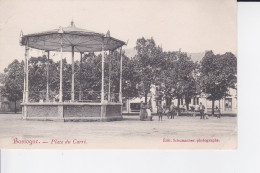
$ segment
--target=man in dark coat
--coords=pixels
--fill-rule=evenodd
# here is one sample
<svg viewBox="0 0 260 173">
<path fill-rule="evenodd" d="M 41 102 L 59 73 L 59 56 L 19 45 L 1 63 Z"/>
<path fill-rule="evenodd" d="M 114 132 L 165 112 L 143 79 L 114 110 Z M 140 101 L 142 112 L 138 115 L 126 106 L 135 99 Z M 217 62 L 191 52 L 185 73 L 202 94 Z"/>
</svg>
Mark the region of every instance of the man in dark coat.
<svg viewBox="0 0 260 173">
<path fill-rule="evenodd" d="M 203 102 L 200 102 L 199 109 L 201 117 L 200 119 L 205 119 L 205 113 L 204 115 L 205 110 L 205 106 L 201 103 Z"/>
<path fill-rule="evenodd" d="M 174 119 L 174 115 L 176 110 L 176 106 L 175 108 L 174 104 L 173 102 L 170 106 L 170 112 L 169 110 L 171 119 Z"/>
<path fill-rule="evenodd" d="M 162 122 L 163 111 L 163 109 L 160 103 L 158 106 L 158 108 L 157 112 L 159 117 L 159 122 L 161 120 Z"/>
</svg>

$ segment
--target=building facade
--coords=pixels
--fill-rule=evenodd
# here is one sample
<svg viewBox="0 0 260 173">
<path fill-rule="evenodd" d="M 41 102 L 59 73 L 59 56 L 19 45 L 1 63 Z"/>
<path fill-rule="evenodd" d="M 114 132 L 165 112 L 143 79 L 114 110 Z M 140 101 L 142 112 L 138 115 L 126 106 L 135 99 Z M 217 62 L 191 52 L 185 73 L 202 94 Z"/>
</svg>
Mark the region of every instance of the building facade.
<svg viewBox="0 0 260 173">
<path fill-rule="evenodd" d="M 220 110 L 222 114 L 237 114 L 237 92 L 235 89 L 231 89 L 230 88 L 229 93 L 230 96 L 224 98 L 220 100 L 215 101 L 214 108 L 218 107 Z M 141 101 L 145 102 L 145 98 L 143 97 L 134 97 L 136 98 L 123 99 L 123 113 L 126 114 L 138 114 L 140 111 L 140 105 Z M 205 95 L 202 94 L 192 98 L 190 101 L 189 106 L 189 111 L 192 106 L 196 109 L 194 110 L 198 110 L 200 102 L 205 106 L 207 114 L 208 112 L 209 114 L 212 110 L 212 101 L 208 100 Z M 156 88 L 157 87 L 153 86 L 149 95 L 147 100 L 150 101 L 152 109 L 152 113 L 157 113 L 157 104 L 162 104 L 162 105 L 167 102 L 164 100 L 160 101 L 156 101 Z M 180 108 L 185 111 L 187 112 L 186 107 L 185 101 L 184 99 L 180 99 Z M 177 105 L 179 100 L 175 99 L 171 101 L 173 102 L 176 107 Z"/>
</svg>

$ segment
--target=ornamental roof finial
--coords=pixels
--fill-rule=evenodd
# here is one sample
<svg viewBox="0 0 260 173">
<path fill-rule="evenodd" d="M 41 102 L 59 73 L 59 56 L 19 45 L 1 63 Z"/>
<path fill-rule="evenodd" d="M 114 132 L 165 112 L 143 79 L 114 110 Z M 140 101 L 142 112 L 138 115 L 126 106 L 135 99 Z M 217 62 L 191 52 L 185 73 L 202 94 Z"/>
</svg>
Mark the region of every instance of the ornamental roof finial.
<svg viewBox="0 0 260 173">
<path fill-rule="evenodd" d="M 75 27 L 75 22 L 74 24 L 73 18 L 71 22 L 71 27 Z"/>
</svg>

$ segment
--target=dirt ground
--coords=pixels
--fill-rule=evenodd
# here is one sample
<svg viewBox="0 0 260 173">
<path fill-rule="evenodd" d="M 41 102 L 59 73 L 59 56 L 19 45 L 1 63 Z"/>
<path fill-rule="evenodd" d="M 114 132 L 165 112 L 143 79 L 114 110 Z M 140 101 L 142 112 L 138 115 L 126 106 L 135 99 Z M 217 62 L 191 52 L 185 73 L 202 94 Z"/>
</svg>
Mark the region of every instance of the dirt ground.
<svg viewBox="0 0 260 173">
<path fill-rule="evenodd" d="M 135 149 L 236 149 L 237 145 L 237 117 L 222 117 L 220 120 L 215 117 L 209 117 L 209 119 L 201 120 L 200 117 L 193 117 L 181 116 L 174 119 L 168 119 L 164 116 L 162 121 L 158 121 L 158 117 L 154 116 L 152 121 L 140 121 L 138 116 L 124 116 L 123 121 L 103 122 L 65 122 L 43 121 L 37 121 L 21 120 L 21 114 L 0 114 L 0 148 L 30 148 L 35 149 L 39 148 L 64 149 Z"/>
</svg>

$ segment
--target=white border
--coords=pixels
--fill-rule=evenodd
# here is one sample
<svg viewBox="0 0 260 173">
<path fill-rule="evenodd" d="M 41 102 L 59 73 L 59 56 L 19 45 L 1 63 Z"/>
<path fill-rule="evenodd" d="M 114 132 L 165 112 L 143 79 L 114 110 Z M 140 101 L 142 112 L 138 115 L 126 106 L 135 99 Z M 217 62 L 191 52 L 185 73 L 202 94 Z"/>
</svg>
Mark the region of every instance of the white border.
<svg viewBox="0 0 260 173">
<path fill-rule="evenodd" d="M 65 151 L 41 150 L 4 150 L 1 152 L 2 156 L 2 171 L 5 173 L 15 173 L 19 172 L 32 173 L 60 172 L 64 173 L 71 172 L 92 172 L 122 172 L 126 173 L 139 172 L 147 172 L 151 173 L 156 172 L 172 172 L 227 173 L 243 173 L 260 172 L 260 146 L 260 115 L 259 111 L 260 69 L 260 3 L 239 3 L 238 7 L 238 98 L 239 118 L 238 122 L 239 136 L 238 150 L 232 151 L 178 151 L 174 150 L 166 151 L 151 150 L 146 151 L 136 150 L 82 150 Z"/>
</svg>

